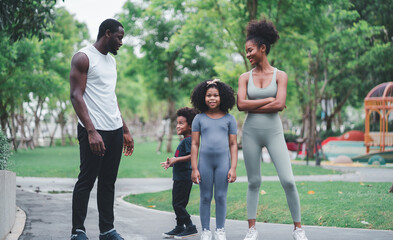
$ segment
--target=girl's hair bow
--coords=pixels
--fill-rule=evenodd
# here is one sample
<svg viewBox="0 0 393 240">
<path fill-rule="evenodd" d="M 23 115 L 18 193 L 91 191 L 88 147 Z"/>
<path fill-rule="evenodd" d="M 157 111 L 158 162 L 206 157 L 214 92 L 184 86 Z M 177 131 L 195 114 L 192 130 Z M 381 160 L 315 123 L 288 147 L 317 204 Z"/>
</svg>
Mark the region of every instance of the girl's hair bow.
<svg viewBox="0 0 393 240">
<path fill-rule="evenodd" d="M 211 80 L 206 82 L 208 87 L 209 85 L 213 84 L 218 85 L 216 84 L 219 80 L 220 82 L 220 79 L 213 79 L 215 80 Z"/>
</svg>

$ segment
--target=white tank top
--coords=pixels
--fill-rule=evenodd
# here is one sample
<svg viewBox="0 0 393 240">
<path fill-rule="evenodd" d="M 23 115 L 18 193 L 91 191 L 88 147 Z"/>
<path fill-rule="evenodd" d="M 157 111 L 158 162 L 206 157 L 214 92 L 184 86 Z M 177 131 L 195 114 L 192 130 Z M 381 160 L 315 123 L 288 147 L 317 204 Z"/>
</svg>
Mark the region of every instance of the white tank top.
<svg viewBox="0 0 393 240">
<path fill-rule="evenodd" d="M 91 121 L 97 130 L 116 130 L 123 126 L 121 115 L 118 107 L 117 98 L 115 92 L 117 77 L 116 61 L 109 53 L 105 55 L 101 53 L 92 45 L 88 46 L 78 51 L 86 54 L 89 60 L 89 66 L 87 74 L 87 79 L 86 88 L 83 97 L 86 104 Z M 78 119 L 79 123 L 83 126 L 82 122 Z"/>
</svg>

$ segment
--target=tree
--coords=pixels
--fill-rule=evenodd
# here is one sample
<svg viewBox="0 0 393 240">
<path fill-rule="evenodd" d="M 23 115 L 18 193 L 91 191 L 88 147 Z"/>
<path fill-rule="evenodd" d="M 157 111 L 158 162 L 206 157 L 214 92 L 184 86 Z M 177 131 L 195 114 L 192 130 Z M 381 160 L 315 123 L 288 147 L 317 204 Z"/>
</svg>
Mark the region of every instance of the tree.
<svg viewBox="0 0 393 240">
<path fill-rule="evenodd" d="M 29 101 L 29 94 L 38 74 L 40 65 L 38 41 L 26 39 L 10 44 L 8 38 L 2 34 L 0 34 L 0 42 L 1 50 L 0 65 L 1 69 L 0 76 L 0 117 L 2 130 L 5 131 L 7 125 L 11 128 L 11 133 L 15 133 L 16 130 L 12 120 L 9 124 L 9 117 L 14 115 L 17 108 L 24 102 Z"/>
<path fill-rule="evenodd" d="M 68 81 L 69 67 L 69 63 L 72 56 L 76 49 L 80 47 L 83 37 L 87 37 L 87 33 L 86 26 L 77 22 L 73 18 L 65 9 L 61 8 L 56 10 L 56 24 L 52 25 L 47 33 L 50 37 L 40 41 L 36 38 L 29 39 L 25 38 L 10 43 L 7 35 L 2 34 L 0 40 L 1 50 L 0 64 L 1 68 L 0 77 L 0 81 L 2 88 L 0 90 L 0 118 L 3 131 L 9 125 L 11 135 L 15 141 L 16 133 L 20 130 L 23 139 L 27 138 L 25 131 L 26 113 L 32 114 L 34 121 L 34 126 L 32 135 L 35 145 L 40 135 L 40 123 L 43 117 L 43 109 L 48 107 L 52 110 L 56 107 L 56 116 L 63 130 L 65 123 L 65 113 L 70 109 L 69 98 L 69 85 Z M 16 144 L 14 141 L 14 147 L 16 150 Z"/>
<path fill-rule="evenodd" d="M 221 42 L 231 47 L 232 52 L 238 53 L 243 61 L 244 70 L 249 71 L 248 62 L 244 55 L 245 28 L 248 21 L 254 17 L 258 19 L 265 17 L 273 21 L 280 33 L 280 40 L 269 55 L 269 60 L 272 65 L 284 69 L 289 75 L 287 104 L 297 109 L 296 102 L 300 102 L 300 106 L 302 114 L 302 137 L 307 138 L 308 151 L 312 156 L 317 135 L 318 115 L 321 111 L 321 103 L 323 99 L 335 102 L 334 107 L 330 113 L 326 115 L 325 120 L 330 128 L 333 119 L 342 112 L 348 101 L 354 101 L 362 94 L 360 86 L 366 81 L 368 74 L 364 74 L 364 60 L 371 56 L 376 49 L 370 43 L 381 31 L 380 27 L 371 25 L 366 21 L 362 20 L 350 1 L 292 1 L 288 0 L 274 1 L 258 1 L 253 9 L 248 7 L 253 5 L 252 1 L 243 1 L 212 0 L 200 2 L 199 7 L 205 9 L 216 19 L 211 21 L 216 27 Z M 237 74 L 229 73 L 238 68 L 227 69 L 221 63 L 227 61 L 215 61 L 215 68 L 220 70 L 220 75 L 229 76 L 232 80 Z M 379 47 L 379 57 L 383 52 L 383 47 Z M 380 9 L 387 9 L 386 5 Z M 220 11 L 224 8 L 228 11 Z"/>
<path fill-rule="evenodd" d="M 22 1 L 6 0 L 0 2 L 0 45 L 2 45 L 0 63 L 1 68 L 0 81 L 2 87 L 0 91 L 0 117 L 2 129 L 4 132 L 9 115 L 13 116 L 16 106 L 28 98 L 28 84 L 32 76 L 30 73 L 35 73 L 35 67 L 39 61 L 32 60 L 38 56 L 37 52 L 33 52 L 38 48 L 33 47 L 34 43 L 26 41 L 19 43 L 15 43 L 15 41 L 28 37 L 38 36 L 40 38 L 44 38 L 46 29 L 52 18 L 52 10 L 56 2 L 55 0 L 35 0 L 26 2 Z M 13 120 L 11 122 L 12 133 L 16 129 L 12 127 Z M 25 70 L 29 73 L 23 74 Z M 30 44 L 30 49 L 27 45 Z"/>
<path fill-rule="evenodd" d="M 69 116 L 67 114 L 72 112 L 69 96 L 69 64 L 74 53 L 81 48 L 83 40 L 88 39 L 88 33 L 86 24 L 78 22 L 65 8 L 57 8 L 55 11 L 54 25 L 51 25 L 48 33 L 50 37 L 43 40 L 42 43 L 42 57 L 44 64 L 44 68 L 48 73 L 53 84 L 51 90 L 36 95 L 39 99 L 43 96 L 49 97 L 48 102 L 48 107 L 53 116 L 56 120 L 56 124 L 60 125 L 62 145 L 65 145 L 65 136 L 71 134 L 64 132 L 66 131 L 65 127 Z M 53 133 L 51 139 L 51 144 L 53 144 Z M 72 138 L 70 137 L 70 142 L 72 145 Z"/>
<path fill-rule="evenodd" d="M 176 0 L 169 1 L 153 0 L 139 4 L 128 2 L 124 5 L 124 12 L 120 16 L 121 22 L 125 23 L 125 32 L 138 40 L 134 42 L 135 47 L 140 47 L 140 51 L 144 55 L 141 60 L 143 62 L 141 71 L 148 87 L 154 90 L 154 93 L 158 99 L 166 100 L 168 105 L 167 114 L 171 122 L 168 134 L 167 152 L 171 152 L 171 143 L 176 117 L 176 101 L 185 93 L 189 94 L 192 83 L 209 78 L 215 75 L 211 61 L 208 56 L 204 56 L 204 46 L 208 41 L 210 36 L 203 31 L 204 23 L 203 19 L 192 18 L 193 12 L 198 9 L 193 9 L 182 1 Z"/>
<path fill-rule="evenodd" d="M 343 1 L 330 3 L 321 1 L 317 4 L 310 4 L 308 8 L 315 15 L 307 15 L 307 13 L 303 13 L 304 20 L 307 21 L 304 35 L 308 36 L 300 44 L 301 48 L 306 50 L 299 56 L 305 60 L 294 62 L 288 62 L 294 69 L 297 86 L 303 111 L 303 135 L 307 140 L 307 153 L 312 157 L 317 136 L 317 113 L 320 108 L 321 99 L 335 99 L 336 105 L 331 114 L 326 116 L 328 120 L 333 118 L 335 114 L 340 113 L 347 100 L 352 96 L 357 96 L 355 86 L 361 85 L 364 76 L 359 72 L 360 64 L 360 58 L 369 51 L 371 47 L 368 40 L 378 33 L 379 28 L 370 26 L 366 21 L 359 20 L 357 12 L 349 9 L 351 5 L 347 2 Z"/>
<path fill-rule="evenodd" d="M 2 0 L 0 3 L 0 31 L 6 33 L 9 37 L 11 41 L 16 41 L 26 37 L 38 36 L 39 40 L 45 38 L 47 35 L 46 31 L 49 26 L 54 20 L 53 9 L 56 3 L 56 0 L 31 0 L 27 1 L 19 0 Z"/>
</svg>

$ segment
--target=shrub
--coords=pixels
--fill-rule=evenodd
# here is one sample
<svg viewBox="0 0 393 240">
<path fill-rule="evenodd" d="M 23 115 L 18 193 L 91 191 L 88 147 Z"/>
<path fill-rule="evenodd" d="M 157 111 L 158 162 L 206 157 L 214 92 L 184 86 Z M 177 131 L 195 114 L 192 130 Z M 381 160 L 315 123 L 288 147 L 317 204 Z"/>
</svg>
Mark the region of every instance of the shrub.
<svg viewBox="0 0 393 240">
<path fill-rule="evenodd" d="M 296 142 L 296 140 L 300 137 L 295 134 L 296 133 L 288 132 L 284 132 L 284 137 L 286 142 Z"/>
<path fill-rule="evenodd" d="M 7 165 L 8 159 L 10 155 L 10 147 L 7 138 L 1 130 L 0 132 L 0 170 L 3 170 L 7 169 Z"/>
<path fill-rule="evenodd" d="M 329 137 L 337 137 L 342 135 L 343 134 L 339 131 L 341 130 L 334 130 L 336 131 L 329 129 L 331 130 L 321 131 L 317 134 L 321 141 L 322 141 Z"/>
</svg>

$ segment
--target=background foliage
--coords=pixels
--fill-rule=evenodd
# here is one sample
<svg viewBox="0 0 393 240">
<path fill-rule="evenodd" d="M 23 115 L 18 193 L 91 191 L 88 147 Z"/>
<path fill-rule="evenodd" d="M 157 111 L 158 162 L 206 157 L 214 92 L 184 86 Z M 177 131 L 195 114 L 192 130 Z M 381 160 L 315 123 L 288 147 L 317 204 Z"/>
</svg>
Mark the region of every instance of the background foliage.
<svg viewBox="0 0 393 240">
<path fill-rule="evenodd" d="M 390 12 L 393 6 L 393 0 L 333 0 L 298 0 L 265 1 L 249 0 L 168 0 L 132 1 L 128 0 L 117 17 L 124 25 L 126 33 L 125 43 L 117 56 L 119 78 L 117 92 L 121 111 L 135 135 L 156 137 L 166 129 L 165 134 L 169 140 L 166 149 L 170 153 L 176 108 L 190 105 L 189 96 L 194 86 L 200 81 L 217 77 L 237 90 L 238 76 L 251 68 L 244 51 L 245 39 L 245 28 L 249 20 L 267 18 L 274 23 L 280 34 L 280 39 L 272 48 L 268 59 L 272 65 L 287 72 L 289 78 L 288 87 L 287 108 L 280 114 L 285 130 L 296 133 L 297 137 L 306 138 L 310 153 L 316 139 L 347 129 L 359 128 L 363 120 L 361 115 L 354 117 L 354 110 L 347 111 L 349 105 L 357 112 L 361 111 L 365 95 L 377 84 L 391 80 L 393 76 L 393 48 L 392 44 L 393 18 Z M 94 41 L 89 39 L 86 25 L 79 22 L 63 8 L 57 8 L 52 0 L 35 0 L 23 5 L 21 1 L 1 1 L 0 36 L 0 114 L 1 126 L 16 146 L 18 141 L 31 142 L 38 146 L 43 138 L 49 139 L 52 145 L 56 130 L 48 125 L 53 124 L 60 130 L 63 145 L 66 137 L 75 136 L 75 131 L 70 126 L 75 125 L 75 116 L 70 105 L 68 77 L 71 57 L 78 49 Z M 245 114 L 234 109 L 231 113 L 237 118 L 240 136 Z M 169 121 L 169 127 L 165 128 L 165 118 Z"/>
</svg>

